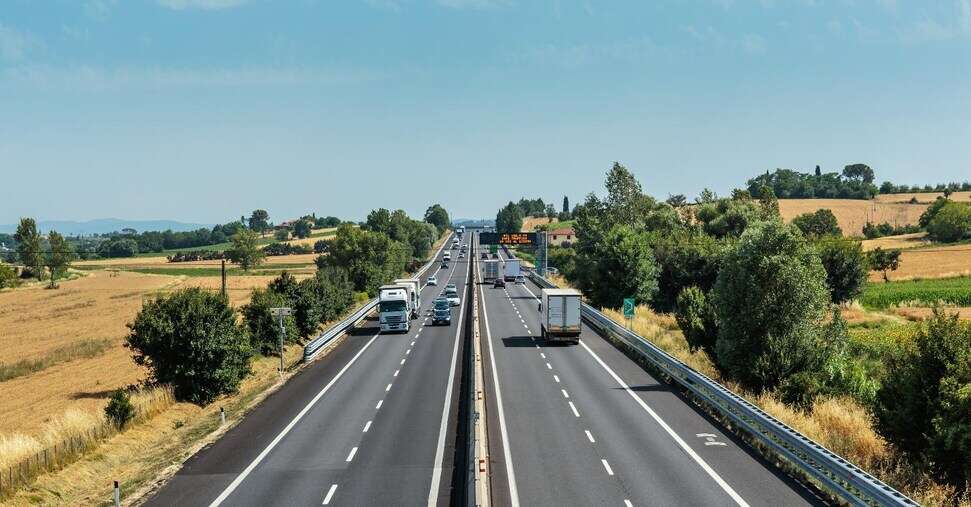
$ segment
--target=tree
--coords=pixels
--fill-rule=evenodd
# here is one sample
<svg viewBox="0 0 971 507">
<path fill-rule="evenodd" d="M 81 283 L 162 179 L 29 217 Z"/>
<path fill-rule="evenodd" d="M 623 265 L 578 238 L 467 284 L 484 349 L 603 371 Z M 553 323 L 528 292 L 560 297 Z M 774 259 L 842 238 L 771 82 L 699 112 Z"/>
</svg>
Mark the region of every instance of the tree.
<svg viewBox="0 0 971 507">
<path fill-rule="evenodd" d="M 507 205 L 500 210 L 496 218 L 496 231 L 499 233 L 513 233 L 522 231 L 523 217 L 523 211 L 518 205 L 510 201 Z"/>
<path fill-rule="evenodd" d="M 356 291 L 365 291 L 372 295 L 376 295 L 379 286 L 392 280 L 402 274 L 408 261 L 408 247 L 401 243 L 391 240 L 386 234 L 364 230 L 346 224 L 339 227 L 328 256 L 319 257 L 318 267 L 326 266 L 341 267 L 346 269 Z"/>
<path fill-rule="evenodd" d="M 843 172 L 843 176 L 847 178 L 859 180 L 870 185 L 874 180 L 874 172 L 867 164 L 857 164 L 845 165 Z"/>
<path fill-rule="evenodd" d="M 871 270 L 882 272 L 884 281 L 889 283 L 888 275 L 888 271 L 894 271 L 899 268 L 901 249 L 891 249 L 885 250 L 879 247 L 867 253 L 868 263 Z"/>
<path fill-rule="evenodd" d="M 922 229 L 926 229 L 937 213 L 941 211 L 949 202 L 950 200 L 939 197 L 923 212 L 919 218 L 918 223 Z"/>
<path fill-rule="evenodd" d="M 693 351 L 700 349 L 705 351 L 713 360 L 716 356 L 715 346 L 717 341 L 718 329 L 715 312 L 706 295 L 705 291 L 694 285 L 683 289 L 677 297 L 675 317 L 678 324 L 684 335 L 689 347 Z"/>
<path fill-rule="evenodd" d="M 241 307 L 241 311 L 245 325 L 248 331 L 249 342 L 253 349 L 264 355 L 276 354 L 279 352 L 280 332 L 279 319 L 272 314 L 271 308 L 287 307 L 292 305 L 286 295 L 267 288 L 258 288 L 253 290 L 249 303 Z M 285 338 L 287 342 L 295 343 L 299 337 L 294 315 L 284 317 Z"/>
<path fill-rule="evenodd" d="M 313 251 L 317 254 L 321 254 L 325 253 L 329 250 L 331 241 L 322 239 L 316 241 L 313 246 Z"/>
<path fill-rule="evenodd" d="M 17 286 L 19 282 L 16 271 L 8 265 L 0 261 L 0 289 L 13 287 Z"/>
<path fill-rule="evenodd" d="M 725 254 L 711 296 L 719 328 L 716 344 L 716 363 L 729 377 L 737 380 L 745 387 L 759 392 L 775 388 L 793 375 L 816 368 L 820 363 L 821 337 L 818 326 L 829 303 L 828 293 L 825 284 L 826 274 L 819 259 L 795 228 L 777 221 L 767 221 L 750 226 L 742 235 L 736 247 Z"/>
<path fill-rule="evenodd" d="M 125 345 L 133 351 L 133 359 L 137 364 L 149 368 L 151 382 L 172 385 L 177 398 L 199 404 L 208 404 L 220 395 L 236 392 L 241 381 L 250 371 L 249 362 L 252 351 L 244 332 L 237 324 L 235 312 L 225 297 L 196 288 L 185 288 L 166 295 L 161 295 L 144 303 L 142 309 L 128 326 L 130 331 Z"/>
<path fill-rule="evenodd" d="M 44 263 L 50 274 L 50 288 L 56 288 L 55 279 L 63 275 L 70 266 L 70 262 L 74 259 L 75 255 L 70 244 L 68 244 L 60 234 L 53 230 L 48 234 L 49 251 L 45 254 Z"/>
<path fill-rule="evenodd" d="M 641 302 L 651 301 L 657 290 L 658 268 L 646 234 L 642 232 L 635 232 L 631 227 L 624 225 L 616 225 L 610 229 L 601 242 L 590 249 L 579 252 L 577 263 L 585 268 L 577 273 L 580 287 L 594 306 L 615 308 L 621 306 L 623 298 L 632 297 Z"/>
<path fill-rule="evenodd" d="M 134 239 L 126 238 L 116 238 L 100 243 L 97 248 L 97 252 L 100 256 L 108 258 L 124 258 L 136 256 L 139 252 L 137 243 Z"/>
<path fill-rule="evenodd" d="M 959 241 L 971 235 L 971 205 L 952 201 L 947 201 L 932 218 L 927 226 L 928 235 L 932 240 L 946 243 Z"/>
<path fill-rule="evenodd" d="M 570 211 L 569 200 L 568 196 L 564 195 L 562 203 L 561 213 L 563 213 L 569 215 Z"/>
<path fill-rule="evenodd" d="M 275 241 L 284 242 L 290 239 L 290 231 L 286 228 L 278 228 L 274 233 L 274 237 Z"/>
<path fill-rule="evenodd" d="M 30 275 L 40 280 L 43 276 L 43 262 L 41 252 L 41 239 L 38 233 L 34 219 L 25 217 L 21 219 L 14 235 L 14 239 L 17 243 L 17 249 L 18 257 L 27 271 L 26 275 Z"/>
<path fill-rule="evenodd" d="M 341 222 L 339 218 L 332 216 L 326 217 L 318 217 L 315 221 L 316 227 L 321 228 L 331 228 L 339 226 Z"/>
<path fill-rule="evenodd" d="M 294 236 L 301 239 L 310 237 L 312 229 L 313 224 L 310 220 L 302 219 L 296 222 L 293 227 L 293 232 Z"/>
<path fill-rule="evenodd" d="M 717 277 L 723 247 L 717 240 L 708 235 L 695 231 L 677 231 L 669 234 L 659 234 L 653 240 L 652 245 L 659 268 L 658 291 L 651 303 L 654 309 L 663 312 L 671 312 L 677 308 L 679 296 L 685 288 L 693 286 L 706 293 L 712 288 Z"/>
<path fill-rule="evenodd" d="M 226 251 L 227 258 L 232 262 L 238 264 L 246 271 L 261 264 L 265 257 L 265 253 L 259 246 L 259 237 L 257 233 L 251 230 L 241 230 L 231 237 L 232 247 Z"/>
<path fill-rule="evenodd" d="M 685 206 L 687 202 L 686 198 L 684 194 L 677 194 L 673 195 L 669 195 L 668 199 L 664 202 L 675 208 L 679 208 Z"/>
<path fill-rule="evenodd" d="M 367 217 L 364 228 L 369 231 L 382 233 L 390 236 L 391 222 L 391 213 L 386 208 L 380 208 L 371 211 Z"/>
<path fill-rule="evenodd" d="M 270 216 L 266 210 L 256 209 L 252 213 L 249 219 L 249 226 L 250 230 L 255 231 L 262 234 L 270 228 L 268 220 Z"/>
<path fill-rule="evenodd" d="M 820 260 L 826 272 L 826 283 L 829 288 L 831 302 L 838 304 L 852 300 L 862 293 L 866 283 L 869 270 L 869 264 L 860 242 L 851 240 L 838 240 L 834 238 L 829 240 L 823 240 L 818 245 Z"/>
<path fill-rule="evenodd" d="M 792 224 L 801 230 L 804 235 L 817 238 L 825 236 L 841 236 L 842 232 L 835 216 L 830 209 L 818 209 L 820 210 L 799 215 L 792 219 Z"/>
<path fill-rule="evenodd" d="M 958 315 L 948 315 L 942 308 L 935 308 L 933 316 L 920 328 L 913 340 L 913 346 L 904 348 L 888 362 L 887 373 L 877 394 L 874 410 L 879 432 L 917 461 L 930 464 L 935 472 L 961 491 L 967 488 L 971 470 L 971 380 L 971 325 L 959 321 Z"/>
<path fill-rule="evenodd" d="M 445 233 L 445 231 L 450 227 L 450 220 L 448 212 L 439 204 L 434 204 L 425 210 L 424 221 L 433 224 L 436 228 L 439 236 Z"/>
</svg>

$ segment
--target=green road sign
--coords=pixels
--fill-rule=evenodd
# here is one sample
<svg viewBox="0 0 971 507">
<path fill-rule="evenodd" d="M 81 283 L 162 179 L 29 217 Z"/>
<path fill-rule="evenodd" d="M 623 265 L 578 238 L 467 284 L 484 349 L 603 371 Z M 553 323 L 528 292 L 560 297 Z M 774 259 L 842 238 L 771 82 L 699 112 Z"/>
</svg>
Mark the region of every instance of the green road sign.
<svg viewBox="0 0 971 507">
<path fill-rule="evenodd" d="M 635 302 L 634 298 L 625 298 L 623 301 L 623 313 L 625 318 L 630 319 L 634 318 L 635 312 Z"/>
</svg>

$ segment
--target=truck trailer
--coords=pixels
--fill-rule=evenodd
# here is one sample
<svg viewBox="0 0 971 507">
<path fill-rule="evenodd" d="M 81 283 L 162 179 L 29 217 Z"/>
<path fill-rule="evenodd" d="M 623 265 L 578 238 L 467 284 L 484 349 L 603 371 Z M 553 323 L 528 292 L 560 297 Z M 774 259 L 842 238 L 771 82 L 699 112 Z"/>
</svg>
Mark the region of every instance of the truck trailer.
<svg viewBox="0 0 971 507">
<path fill-rule="evenodd" d="M 581 332 L 581 293 L 574 289 L 553 289 L 543 288 L 541 295 L 540 311 L 541 317 L 541 334 L 544 339 L 550 342 L 556 342 L 560 341 L 578 343 Z"/>
<path fill-rule="evenodd" d="M 505 261 L 504 272 L 504 279 L 507 281 L 515 281 L 516 277 L 521 276 L 521 267 L 519 259 L 510 258 Z"/>
<path fill-rule="evenodd" d="M 396 285 L 400 285 L 409 287 L 409 294 L 410 300 L 409 309 L 411 313 L 411 318 L 416 319 L 418 318 L 421 305 L 421 283 L 419 279 L 413 278 L 407 279 L 397 279 L 392 282 Z"/>
<path fill-rule="evenodd" d="M 483 273 L 483 277 L 484 281 L 492 281 L 499 277 L 499 261 L 494 259 L 489 259 L 482 262 L 484 270 Z"/>
<path fill-rule="evenodd" d="M 380 332 L 408 332 L 410 328 L 410 303 L 411 297 L 409 293 L 410 287 L 401 285 L 384 285 L 379 288 L 378 304 Z"/>
</svg>

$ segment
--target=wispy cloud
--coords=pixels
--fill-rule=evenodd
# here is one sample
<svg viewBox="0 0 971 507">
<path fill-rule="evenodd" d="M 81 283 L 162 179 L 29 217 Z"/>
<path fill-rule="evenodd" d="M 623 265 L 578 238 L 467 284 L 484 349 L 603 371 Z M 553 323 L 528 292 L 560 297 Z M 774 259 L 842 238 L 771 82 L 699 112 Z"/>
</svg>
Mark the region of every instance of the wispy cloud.
<svg viewBox="0 0 971 507">
<path fill-rule="evenodd" d="M 249 0 L 156 0 L 158 4 L 164 7 L 177 10 L 192 9 L 213 10 L 217 10 L 237 7 L 247 2 Z"/>
<path fill-rule="evenodd" d="M 501 7 L 506 7 L 512 5 L 512 0 L 437 0 L 437 3 L 442 6 L 455 9 L 485 9 Z"/>
<path fill-rule="evenodd" d="M 0 61 L 11 62 L 17 62 L 22 60 L 25 56 L 30 46 L 33 45 L 33 39 L 27 35 L 10 27 L 0 24 Z"/>
<path fill-rule="evenodd" d="M 912 44 L 917 43 L 941 41 L 953 39 L 959 37 L 971 36 L 971 0 L 955 0 L 952 21 L 940 21 L 934 18 L 926 17 L 915 22 L 898 31 L 899 37 L 903 42 Z"/>
<path fill-rule="evenodd" d="M 327 85 L 353 84 L 383 80 L 387 74 L 363 70 L 342 70 L 336 69 L 265 67 L 208 69 L 187 68 L 135 67 L 108 68 L 85 66 L 63 68 L 43 65 L 20 65 L 0 70 L 0 85 L 27 86 L 36 89 L 51 89 L 90 92 L 132 91 L 214 87 L 218 88 Z"/>
</svg>

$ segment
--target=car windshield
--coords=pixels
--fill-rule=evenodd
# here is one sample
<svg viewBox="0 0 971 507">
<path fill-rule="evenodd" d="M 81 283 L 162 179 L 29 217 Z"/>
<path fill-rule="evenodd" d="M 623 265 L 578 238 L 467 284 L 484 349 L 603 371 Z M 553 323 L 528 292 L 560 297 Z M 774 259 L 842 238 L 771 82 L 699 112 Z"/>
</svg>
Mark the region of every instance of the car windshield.
<svg viewBox="0 0 971 507">
<path fill-rule="evenodd" d="M 384 301 L 380 303 L 380 312 L 392 312 L 405 311 L 406 307 L 406 303 L 403 301 Z"/>
</svg>

